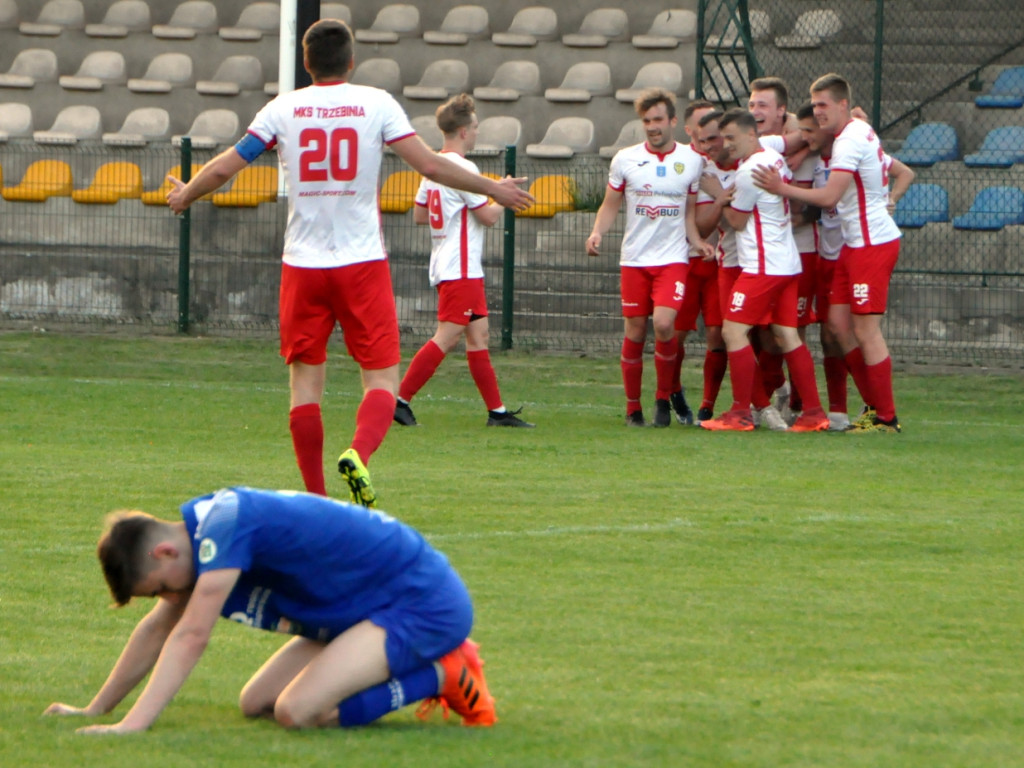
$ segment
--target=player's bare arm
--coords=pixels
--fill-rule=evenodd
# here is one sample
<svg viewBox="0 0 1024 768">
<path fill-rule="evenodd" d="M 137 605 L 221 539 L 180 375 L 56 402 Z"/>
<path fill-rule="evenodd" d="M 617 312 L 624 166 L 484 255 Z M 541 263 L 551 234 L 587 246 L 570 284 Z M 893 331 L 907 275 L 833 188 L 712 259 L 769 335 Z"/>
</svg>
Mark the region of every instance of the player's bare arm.
<svg viewBox="0 0 1024 768">
<path fill-rule="evenodd" d="M 429 211 L 426 205 L 415 204 L 413 208 L 413 217 L 415 225 L 427 225 L 429 222 Z"/>
<path fill-rule="evenodd" d="M 150 679 L 134 705 L 120 722 L 112 725 L 93 725 L 78 730 L 81 734 L 124 734 L 148 729 L 180 689 L 205 650 L 220 612 L 240 573 L 240 569 L 223 569 L 204 573 L 198 579 L 182 615 L 164 644 Z"/>
<path fill-rule="evenodd" d="M 740 231 L 744 229 L 750 216 L 749 212 L 736 211 L 731 205 L 723 209 L 723 217 L 735 231 Z"/>
<path fill-rule="evenodd" d="M 586 249 L 589 256 L 600 256 L 600 248 L 603 235 L 607 233 L 613 224 L 621 206 L 625 192 L 613 189 L 609 185 L 606 189 L 604 199 L 598 211 L 591 233 L 586 241 Z"/>
<path fill-rule="evenodd" d="M 916 175 L 914 171 L 904 163 L 894 158 L 893 157 L 891 166 L 889 170 L 889 176 L 891 183 L 888 208 L 890 215 L 894 212 L 896 205 L 913 182 Z"/>
<path fill-rule="evenodd" d="M 695 250 L 703 260 L 708 261 L 715 259 L 715 250 L 714 246 L 704 240 L 698 229 L 696 218 L 696 193 L 689 193 L 687 199 L 685 219 L 687 238 L 691 248 Z"/>
<path fill-rule="evenodd" d="M 499 180 L 494 180 L 467 170 L 432 151 L 419 137 L 414 135 L 397 141 L 390 145 L 393 150 L 416 171 L 427 178 L 440 184 L 467 191 L 490 196 L 499 204 L 517 211 L 526 210 L 534 201 L 534 196 L 519 187 L 528 180 L 524 177 L 515 178 L 509 177 Z"/>
<path fill-rule="evenodd" d="M 706 238 L 722 223 L 722 211 L 732 198 L 731 190 L 727 191 L 723 188 L 718 178 L 710 175 L 706 175 L 701 177 L 700 190 L 714 199 L 710 202 L 706 202 L 696 206 L 696 216 L 697 226 L 701 237 Z"/>
<path fill-rule="evenodd" d="M 832 171 L 825 186 L 820 188 L 805 188 L 785 183 L 776 168 L 763 166 L 759 166 L 753 169 L 752 176 L 755 184 L 766 191 L 825 209 L 834 208 L 852 181 L 852 174 L 840 171 Z"/>
<path fill-rule="evenodd" d="M 505 210 L 504 206 L 492 202 L 487 204 L 470 210 L 472 214 L 483 226 L 488 227 L 492 226 L 500 220 Z"/>
<path fill-rule="evenodd" d="M 241 157 L 235 148 L 231 147 L 220 154 L 204 165 L 196 175 L 187 184 L 172 176 L 167 177 L 173 187 L 167 194 L 168 205 L 174 213 L 181 214 L 194 202 L 205 195 L 219 188 L 249 164 Z"/>
<path fill-rule="evenodd" d="M 70 715 L 99 716 L 112 711 L 145 677 L 154 667 L 165 642 L 184 611 L 186 603 L 175 604 L 161 598 L 154 607 L 137 624 L 103 686 L 86 707 L 77 707 L 59 702 L 53 703 L 44 711 L 43 715 Z"/>
</svg>

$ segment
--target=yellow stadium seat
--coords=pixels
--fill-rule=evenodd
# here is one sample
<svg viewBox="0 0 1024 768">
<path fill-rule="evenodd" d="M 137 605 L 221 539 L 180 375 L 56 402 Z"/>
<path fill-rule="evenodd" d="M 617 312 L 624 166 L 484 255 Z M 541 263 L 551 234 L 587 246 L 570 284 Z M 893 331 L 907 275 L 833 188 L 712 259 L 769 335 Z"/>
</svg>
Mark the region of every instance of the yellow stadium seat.
<svg viewBox="0 0 1024 768">
<path fill-rule="evenodd" d="M 59 196 L 70 196 L 72 189 L 72 173 L 69 163 L 55 160 L 39 160 L 30 165 L 20 183 L 12 187 L 3 187 L 0 193 L 4 199 L 10 201 L 43 202 L 50 197 Z"/>
<path fill-rule="evenodd" d="M 147 205 L 166 206 L 167 204 L 166 196 L 172 187 L 171 183 L 167 180 L 167 176 L 173 176 L 181 180 L 181 165 L 176 165 L 170 169 L 164 177 L 162 184 L 156 189 L 143 192 L 140 197 L 142 202 Z M 193 164 L 191 174 L 192 178 L 196 175 L 202 166 L 198 164 Z M 212 194 L 208 194 L 199 199 L 204 200 L 208 200 L 212 198 Z"/>
<path fill-rule="evenodd" d="M 228 207 L 255 207 L 262 202 L 273 202 L 277 200 L 278 178 L 278 168 L 274 166 L 248 166 L 239 173 L 228 191 L 213 194 L 212 200 L 215 206 Z"/>
<path fill-rule="evenodd" d="M 122 199 L 138 199 L 142 193 L 142 174 L 138 164 L 127 162 L 108 162 L 99 167 L 89 187 L 85 189 L 72 191 L 71 196 L 75 202 L 89 204 L 113 204 Z"/>
<path fill-rule="evenodd" d="M 419 185 L 422 177 L 417 172 L 403 170 L 395 173 L 388 177 L 382 186 L 380 194 L 380 208 L 383 213 L 394 213 L 403 214 L 412 208 Z"/>
<path fill-rule="evenodd" d="M 552 218 L 556 213 L 576 210 L 573 195 L 573 184 L 570 178 L 564 175 L 549 175 L 537 178 L 531 185 L 529 191 L 535 198 L 535 203 L 525 210 L 516 214 L 521 217 L 536 218 Z"/>
</svg>

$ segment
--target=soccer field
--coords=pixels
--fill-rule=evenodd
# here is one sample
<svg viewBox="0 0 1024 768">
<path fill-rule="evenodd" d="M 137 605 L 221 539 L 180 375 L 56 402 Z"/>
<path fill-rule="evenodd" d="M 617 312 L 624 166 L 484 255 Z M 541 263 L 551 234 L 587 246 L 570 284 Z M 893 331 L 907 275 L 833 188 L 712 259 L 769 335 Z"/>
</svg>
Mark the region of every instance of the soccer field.
<svg viewBox="0 0 1024 768">
<path fill-rule="evenodd" d="M 101 684 L 148 600 L 114 611 L 93 552 L 104 515 L 116 508 L 138 508 L 173 519 L 180 501 L 229 484 L 292 489 L 301 484 L 289 437 L 287 375 L 273 341 L 0 334 L 0 660 L 0 766 L 476 766 L 843 766 L 1024 766 L 1024 515 L 1024 381 L 1011 375 L 895 375 L 902 435 L 707 433 L 695 428 L 625 429 L 618 360 L 495 354 L 495 366 L 506 402 L 539 426 L 534 430 L 490 429 L 461 354 L 452 355 L 413 403 L 421 428 L 393 428 L 370 466 L 383 509 L 418 528 L 450 557 L 471 589 L 477 610 L 475 630 L 501 721 L 492 729 L 470 730 L 436 719 L 421 724 L 409 708 L 362 730 L 294 733 L 240 716 L 237 692 L 282 639 L 223 621 L 185 687 L 148 734 L 90 739 L 73 733 L 83 720 L 39 716 L 52 700 L 84 706 Z M 335 345 L 323 408 L 329 460 L 349 443 L 359 389 L 356 368 Z M 699 361 L 690 359 L 683 374 L 691 393 L 700 389 Z M 644 400 L 650 410 L 654 368 L 648 363 Z M 341 495 L 343 482 L 332 473 L 328 488 Z M 103 720 L 115 722 L 135 696 Z"/>
</svg>

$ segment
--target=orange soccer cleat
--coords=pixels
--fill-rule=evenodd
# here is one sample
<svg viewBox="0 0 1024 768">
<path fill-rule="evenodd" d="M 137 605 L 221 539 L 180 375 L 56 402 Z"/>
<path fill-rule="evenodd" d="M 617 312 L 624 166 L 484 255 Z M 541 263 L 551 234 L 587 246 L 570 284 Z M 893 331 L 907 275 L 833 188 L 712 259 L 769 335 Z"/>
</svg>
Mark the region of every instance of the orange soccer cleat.
<svg viewBox="0 0 1024 768">
<path fill-rule="evenodd" d="M 482 668 L 483 662 L 479 657 L 477 644 L 467 639 L 456 649 L 443 657 L 439 662 L 444 670 L 445 680 L 438 697 L 426 700 L 416 714 L 424 720 L 431 710 L 440 703 L 446 718 L 449 708 L 463 717 L 463 726 L 490 726 L 497 722 L 495 703 L 488 690 Z"/>
</svg>

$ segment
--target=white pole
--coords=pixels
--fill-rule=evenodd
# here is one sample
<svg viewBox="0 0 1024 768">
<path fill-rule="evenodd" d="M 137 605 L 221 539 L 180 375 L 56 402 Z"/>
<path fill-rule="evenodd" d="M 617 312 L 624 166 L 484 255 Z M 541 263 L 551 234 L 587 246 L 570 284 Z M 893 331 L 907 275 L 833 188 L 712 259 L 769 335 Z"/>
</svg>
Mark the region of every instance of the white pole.
<svg viewBox="0 0 1024 768">
<path fill-rule="evenodd" d="M 279 48 L 279 70 L 278 93 L 282 94 L 294 90 L 295 84 L 295 54 L 297 42 L 297 0 L 281 0 Z"/>
</svg>

